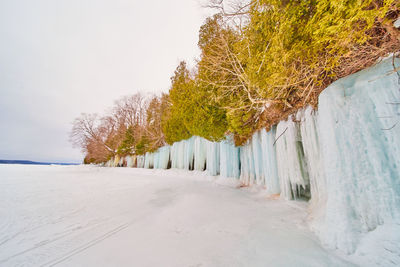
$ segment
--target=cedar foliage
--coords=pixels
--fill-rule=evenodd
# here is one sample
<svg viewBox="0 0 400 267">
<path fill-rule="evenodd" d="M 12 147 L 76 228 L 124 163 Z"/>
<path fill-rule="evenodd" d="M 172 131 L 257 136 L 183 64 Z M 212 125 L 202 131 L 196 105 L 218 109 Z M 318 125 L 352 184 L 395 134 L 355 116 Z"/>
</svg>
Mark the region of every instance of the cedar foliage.
<svg viewBox="0 0 400 267">
<path fill-rule="evenodd" d="M 210 6 L 220 11 L 207 19 L 200 29 L 198 45 L 201 53 L 194 69 L 189 70 L 185 61 L 180 62 L 171 78 L 171 86 L 168 94 L 150 97 L 144 97 L 139 94 L 123 99 L 116 103 L 113 114 L 97 119 L 96 116 L 84 114 L 74 122 L 71 138 L 75 144 L 79 144 L 86 154 L 85 163 L 102 162 L 111 157 L 146 153 L 166 144 L 170 144 L 197 135 L 213 141 L 219 141 L 229 134 L 233 135 L 236 145 L 243 144 L 257 129 L 270 127 L 306 105 L 316 106 L 320 92 L 334 81 L 374 64 L 379 58 L 400 50 L 400 31 L 392 25 L 400 14 L 399 0 L 260 0 L 239 1 L 227 12 L 227 6 L 223 0 L 210 0 Z"/>
</svg>

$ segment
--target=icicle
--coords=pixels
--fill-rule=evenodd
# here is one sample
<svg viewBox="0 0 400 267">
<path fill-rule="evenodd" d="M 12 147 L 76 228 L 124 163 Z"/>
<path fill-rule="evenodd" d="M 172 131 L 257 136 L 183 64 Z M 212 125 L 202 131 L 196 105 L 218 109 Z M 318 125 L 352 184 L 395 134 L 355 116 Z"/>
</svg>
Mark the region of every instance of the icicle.
<svg viewBox="0 0 400 267">
<path fill-rule="evenodd" d="M 262 152 L 263 164 L 262 163 L 266 187 L 269 194 L 280 194 L 280 189 L 278 173 L 276 157 L 276 153 L 274 144 L 276 132 L 276 127 L 272 127 L 270 131 L 267 132 L 264 128 L 260 131 L 260 135 Z"/>
<path fill-rule="evenodd" d="M 260 132 L 258 131 L 254 133 L 250 142 L 252 154 L 252 158 L 254 162 L 254 167 L 255 183 L 258 185 L 264 185 L 265 183 L 264 175 L 263 170 L 263 166 L 264 162 L 263 161 L 262 146 L 260 136 Z"/>
<path fill-rule="evenodd" d="M 246 150 L 247 146 L 241 146 L 240 149 L 240 159 L 241 165 L 240 180 L 242 184 L 247 185 L 249 184 L 250 174 L 249 175 L 248 165 L 249 167 L 248 158 L 246 152 Z"/>
<path fill-rule="evenodd" d="M 302 142 L 310 180 L 311 194 L 311 198 L 313 202 L 317 202 L 321 200 L 326 199 L 325 182 L 325 177 L 324 175 L 321 156 L 317 130 L 317 111 L 313 111 L 312 107 L 308 106 L 305 110 L 300 110 L 297 114 L 297 118 L 300 122 L 300 126 L 301 136 Z"/>
<path fill-rule="evenodd" d="M 133 159 L 132 156 L 128 156 L 126 157 L 127 167 L 128 167 L 132 168 L 134 165 Z"/>
<path fill-rule="evenodd" d="M 158 168 L 163 169 L 167 169 L 169 164 L 170 158 L 170 146 L 165 146 L 158 149 L 158 151 L 159 157 Z"/>
<path fill-rule="evenodd" d="M 206 164 L 207 151 L 207 147 L 206 140 L 203 138 L 199 137 L 195 137 L 194 144 L 194 169 L 197 170 L 201 171 L 205 170 Z"/>
<path fill-rule="evenodd" d="M 182 140 L 184 141 L 176 142 L 172 145 L 171 152 L 172 168 L 183 169 L 184 169 L 185 165 L 184 164 L 185 144 L 185 140 Z"/>
<path fill-rule="evenodd" d="M 177 164 L 178 148 L 178 143 L 176 142 L 172 144 L 171 151 L 171 168 L 177 168 Z"/>
<path fill-rule="evenodd" d="M 144 168 L 145 162 L 145 156 L 143 155 L 138 155 L 137 158 L 137 167 L 140 168 Z"/>
<path fill-rule="evenodd" d="M 144 162 L 144 168 L 148 169 L 152 169 L 154 166 L 154 153 L 146 152 Z"/>
<path fill-rule="evenodd" d="M 220 147 L 218 142 L 215 142 L 207 141 L 207 155 L 206 168 L 209 175 L 215 176 L 219 174 L 220 170 Z"/>
<path fill-rule="evenodd" d="M 159 160 L 160 154 L 158 150 L 157 151 L 153 153 L 153 162 L 154 166 L 153 167 L 154 169 L 158 169 L 160 168 L 159 166 L 160 158 Z"/>
<path fill-rule="evenodd" d="M 132 156 L 133 167 L 137 167 L 137 156 L 135 155 Z"/>
<path fill-rule="evenodd" d="M 196 138 L 195 136 L 183 141 L 185 143 L 184 152 L 184 169 L 187 170 L 193 170 L 194 162 L 194 142 Z"/>
<path fill-rule="evenodd" d="M 177 168 L 182 169 L 186 168 L 185 167 L 185 159 L 186 145 L 186 141 L 184 140 L 177 143 L 179 144 L 178 148 L 178 154 L 177 161 L 178 159 L 178 164 Z"/>
<path fill-rule="evenodd" d="M 252 146 L 250 141 L 248 141 L 244 146 L 240 147 L 241 170 L 241 174 L 240 179 L 243 184 L 249 186 L 254 184 L 255 183 L 256 173 L 255 175 L 254 155 L 252 150 Z"/>
<path fill-rule="evenodd" d="M 240 156 L 239 154 L 240 148 L 235 146 L 231 137 L 227 137 L 227 139 L 220 142 L 220 175 L 226 177 L 230 177 L 239 178 L 240 176 Z"/>
<path fill-rule="evenodd" d="M 293 198 L 298 198 L 300 189 L 301 186 L 304 190 L 309 183 L 307 168 L 304 159 L 303 150 L 299 133 L 298 125 L 293 121 L 293 117 L 289 116 L 288 121 L 282 121 L 278 124 L 276 134 L 276 139 L 275 143 L 276 147 L 277 162 L 279 179 L 280 179 L 281 197 L 289 200 Z"/>
<path fill-rule="evenodd" d="M 121 157 L 118 163 L 119 168 L 120 167 L 124 166 L 124 162 L 125 158 L 123 157 Z"/>
</svg>

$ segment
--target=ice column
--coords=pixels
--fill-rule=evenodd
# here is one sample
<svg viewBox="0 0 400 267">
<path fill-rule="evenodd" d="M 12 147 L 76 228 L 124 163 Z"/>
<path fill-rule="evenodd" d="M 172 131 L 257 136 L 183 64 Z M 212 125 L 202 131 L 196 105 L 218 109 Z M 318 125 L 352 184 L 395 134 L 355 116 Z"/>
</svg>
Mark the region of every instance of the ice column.
<svg viewBox="0 0 400 267">
<path fill-rule="evenodd" d="M 160 148 L 159 148 L 157 152 L 157 168 L 162 169 L 167 169 L 169 164 L 170 158 L 170 146 L 164 146 Z M 155 163 L 156 165 L 156 162 Z"/>
<path fill-rule="evenodd" d="M 155 169 L 159 169 L 160 155 L 159 150 L 156 151 L 152 154 L 154 154 L 153 159 L 153 168 Z"/>
<path fill-rule="evenodd" d="M 194 142 L 196 138 L 196 136 L 193 136 L 187 140 L 181 141 L 185 143 L 184 150 L 184 169 L 187 170 L 193 170 L 194 162 Z"/>
<path fill-rule="evenodd" d="M 177 163 L 178 147 L 178 143 L 176 142 L 172 144 L 170 153 L 171 161 L 171 167 L 173 168 L 177 168 Z"/>
<path fill-rule="evenodd" d="M 254 167 L 255 183 L 258 185 L 264 185 L 265 183 L 264 174 L 263 170 L 264 166 L 262 148 L 261 138 L 260 135 L 260 131 L 258 131 L 254 133 L 250 142 L 251 148 L 252 154 L 253 152 L 252 158 L 254 162 Z"/>
<path fill-rule="evenodd" d="M 144 168 L 148 169 L 153 168 L 154 164 L 154 153 L 146 152 L 144 162 Z"/>
<path fill-rule="evenodd" d="M 199 137 L 195 137 L 194 144 L 194 169 L 197 170 L 201 171 L 205 170 L 206 165 L 207 149 L 207 141 L 203 138 Z"/>
<path fill-rule="evenodd" d="M 124 166 L 124 164 L 125 158 L 123 157 L 121 157 L 118 163 L 119 168 L 120 167 Z"/>
<path fill-rule="evenodd" d="M 134 166 L 134 162 L 132 156 L 126 156 L 127 167 L 133 168 L 132 167 Z"/>
<path fill-rule="evenodd" d="M 256 178 L 253 154 L 253 147 L 250 140 L 245 144 L 246 145 L 240 147 L 240 152 L 241 172 L 240 179 L 243 184 L 246 185 L 251 185 L 255 184 L 255 178 Z"/>
<path fill-rule="evenodd" d="M 307 168 L 304 158 L 304 154 L 300 134 L 297 123 L 293 121 L 293 116 L 289 116 L 288 120 L 279 122 L 277 126 L 275 142 L 276 147 L 277 163 L 281 192 L 281 197 L 289 200 L 293 198 L 297 198 L 300 194 L 300 189 L 304 190 L 309 183 Z"/>
<path fill-rule="evenodd" d="M 145 162 L 145 156 L 143 155 L 138 155 L 137 158 L 137 168 L 144 168 Z"/>
<path fill-rule="evenodd" d="M 184 169 L 185 165 L 184 163 L 185 145 L 185 140 L 183 140 L 179 142 L 176 142 L 172 145 L 171 152 L 172 168 L 183 169 Z"/>
<path fill-rule="evenodd" d="M 191 138 L 177 142 L 174 143 L 171 148 L 171 154 L 172 168 L 184 169 L 189 170 L 193 170 L 194 162 L 194 144 L 196 137 L 191 137 Z"/>
<path fill-rule="evenodd" d="M 207 153 L 206 168 L 209 175 L 215 176 L 219 174 L 220 170 L 220 146 L 218 142 L 205 141 L 207 142 Z"/>
<path fill-rule="evenodd" d="M 239 178 L 240 176 L 240 148 L 235 146 L 231 137 L 227 137 L 227 139 L 220 142 L 220 175 L 226 177 L 230 177 Z"/>
<path fill-rule="evenodd" d="M 317 118 L 317 112 L 310 106 L 309 105 L 306 109 L 299 110 L 296 116 L 297 120 L 300 121 L 300 126 L 301 138 L 303 146 L 305 158 L 306 159 L 310 182 L 311 198 L 313 203 L 326 199 L 326 188 L 324 172 L 322 168 L 322 160 L 320 150 L 319 140 L 317 129 L 318 122 Z"/>
<path fill-rule="evenodd" d="M 263 173 L 265 180 L 266 189 L 269 194 L 280 194 L 280 187 L 277 166 L 276 156 L 276 152 L 274 144 L 276 133 L 276 128 L 274 125 L 268 132 L 264 129 L 261 130 L 259 134 L 260 134 L 263 163 L 262 161 Z"/>
</svg>

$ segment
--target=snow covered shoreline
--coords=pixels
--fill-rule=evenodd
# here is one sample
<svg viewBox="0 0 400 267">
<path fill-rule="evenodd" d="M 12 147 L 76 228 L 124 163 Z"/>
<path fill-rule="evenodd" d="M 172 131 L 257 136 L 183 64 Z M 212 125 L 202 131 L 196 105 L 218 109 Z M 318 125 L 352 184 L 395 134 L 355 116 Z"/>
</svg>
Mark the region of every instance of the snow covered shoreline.
<svg viewBox="0 0 400 267">
<path fill-rule="evenodd" d="M 173 170 L 168 171 L 125 168 L 102 168 L 91 166 L 44 166 L 0 165 L 0 262 L 0 266 L 182 266 L 270 266 L 353 266 L 349 263 L 324 249 L 308 229 L 306 223 L 305 205 L 270 199 L 259 192 L 248 192 L 256 189 L 238 190 L 232 180 L 210 177 L 204 173 Z"/>
<path fill-rule="evenodd" d="M 393 70 L 393 64 L 399 64 L 398 60 L 387 59 L 375 66 L 337 81 L 331 85 L 321 94 L 318 113 L 309 108 L 302 110 L 270 129 L 256 132 L 251 140 L 242 147 L 234 147 L 228 139 L 219 143 L 195 137 L 161 148 L 156 152 L 136 157 L 116 158 L 108 162 L 107 166 L 124 165 L 141 168 L 101 168 L 94 166 L 44 166 L 0 165 L 0 266 L 26 265 L 31 266 L 111 266 L 264 266 L 268 264 L 275 266 L 350 266 L 354 264 L 364 266 L 398 266 L 400 262 L 400 130 L 398 123 L 400 111 L 400 75 Z"/>
</svg>

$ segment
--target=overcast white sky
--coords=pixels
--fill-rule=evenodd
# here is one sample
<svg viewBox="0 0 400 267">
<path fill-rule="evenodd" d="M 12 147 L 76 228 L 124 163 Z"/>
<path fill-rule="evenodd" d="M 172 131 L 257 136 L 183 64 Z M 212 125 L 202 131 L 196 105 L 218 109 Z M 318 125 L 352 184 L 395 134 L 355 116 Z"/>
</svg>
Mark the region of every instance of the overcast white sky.
<svg viewBox="0 0 400 267">
<path fill-rule="evenodd" d="M 192 64 L 199 53 L 197 46 L 199 28 L 210 11 L 201 8 L 199 0 L 34 0 L 0 0 L 0 159 L 22 159 L 57 162 L 81 162 L 83 156 L 78 149 L 73 149 L 68 140 L 71 123 L 81 112 L 94 113 L 103 113 L 117 98 L 140 91 L 145 92 L 159 92 L 168 90 L 172 73 L 180 60 L 185 60 Z"/>
</svg>

